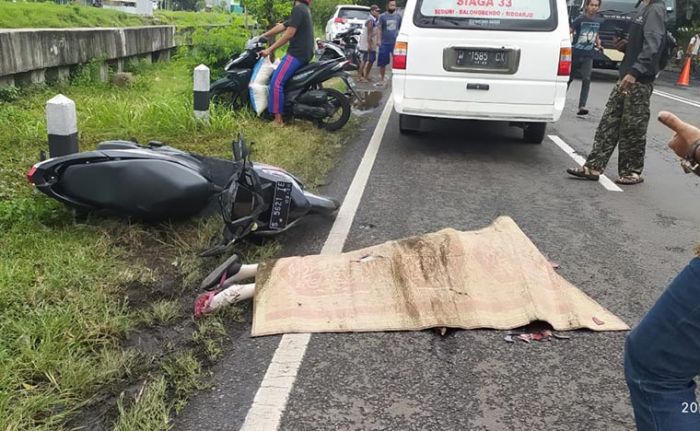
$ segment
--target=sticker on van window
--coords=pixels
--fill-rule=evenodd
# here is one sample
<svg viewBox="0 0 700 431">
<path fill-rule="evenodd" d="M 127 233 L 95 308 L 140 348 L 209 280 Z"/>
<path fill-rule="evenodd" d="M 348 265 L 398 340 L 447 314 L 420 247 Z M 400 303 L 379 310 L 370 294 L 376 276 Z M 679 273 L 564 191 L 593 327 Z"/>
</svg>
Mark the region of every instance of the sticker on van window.
<svg viewBox="0 0 700 431">
<path fill-rule="evenodd" d="M 532 20 L 546 20 L 551 16 L 550 0 L 423 0 L 420 11 L 423 16 L 431 17 L 438 16 L 466 18 L 498 19 L 505 20 L 509 19 Z"/>
</svg>

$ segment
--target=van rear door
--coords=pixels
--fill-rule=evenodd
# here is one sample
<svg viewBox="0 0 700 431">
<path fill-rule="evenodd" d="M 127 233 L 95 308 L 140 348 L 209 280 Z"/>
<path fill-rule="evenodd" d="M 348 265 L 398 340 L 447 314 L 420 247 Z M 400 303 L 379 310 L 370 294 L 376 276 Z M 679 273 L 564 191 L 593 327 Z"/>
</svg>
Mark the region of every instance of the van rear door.
<svg viewBox="0 0 700 431">
<path fill-rule="evenodd" d="M 554 103 L 562 39 L 568 38 L 568 23 L 560 23 L 556 0 L 417 0 L 412 29 L 407 32 L 408 45 L 405 81 L 405 97 L 415 99 L 429 99 L 491 103 L 550 105 Z"/>
</svg>

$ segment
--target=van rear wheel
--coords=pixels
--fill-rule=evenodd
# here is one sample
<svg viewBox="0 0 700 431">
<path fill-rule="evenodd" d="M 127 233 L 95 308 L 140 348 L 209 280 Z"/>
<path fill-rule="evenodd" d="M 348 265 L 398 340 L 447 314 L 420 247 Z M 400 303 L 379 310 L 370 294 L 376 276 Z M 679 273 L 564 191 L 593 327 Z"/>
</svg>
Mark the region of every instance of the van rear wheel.
<svg viewBox="0 0 700 431">
<path fill-rule="evenodd" d="M 536 123 L 526 123 L 523 128 L 523 139 L 525 143 L 540 144 L 543 142 L 546 131 L 547 123 L 538 122 Z"/>
</svg>

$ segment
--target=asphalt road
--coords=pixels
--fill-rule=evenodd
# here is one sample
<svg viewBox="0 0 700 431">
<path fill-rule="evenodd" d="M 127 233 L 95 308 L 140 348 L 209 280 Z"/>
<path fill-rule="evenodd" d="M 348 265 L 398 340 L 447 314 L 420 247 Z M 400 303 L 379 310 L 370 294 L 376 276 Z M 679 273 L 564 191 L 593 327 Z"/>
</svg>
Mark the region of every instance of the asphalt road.
<svg viewBox="0 0 700 431">
<path fill-rule="evenodd" d="M 637 323 L 675 274 L 688 262 L 699 239 L 700 203 L 699 179 L 682 173 L 674 155 L 665 146 L 669 132 L 652 118 L 649 128 L 644 184 L 623 187 L 623 192 L 610 192 L 597 183 L 569 178 L 564 170 L 576 163 L 549 138 L 541 145 L 522 144 L 519 130 L 500 124 L 444 121 L 434 123 L 429 132 L 414 136 L 400 136 L 397 115 L 392 113 L 344 249 L 350 250 L 448 227 L 464 230 L 484 228 L 500 215 L 510 215 L 544 254 L 561 265 L 559 273 L 632 326 Z M 444 339 L 432 331 L 352 334 L 313 334 L 279 425 L 282 430 L 627 430 L 635 428 L 622 369 L 624 333 L 573 332 L 571 340 L 532 344 L 503 342 L 504 330 L 451 331 Z M 213 370 L 213 388 L 197 395 L 175 421 L 174 430 L 239 430 L 281 337 L 250 338 L 250 310 L 247 322 L 234 329 L 226 355 Z M 574 115 L 580 83 L 572 84 L 565 114 L 547 133 L 559 137 L 585 157 L 612 86 L 612 74 L 597 72 L 589 100 L 590 118 L 581 120 Z M 380 112 L 376 110 L 359 139 L 352 142 L 323 192 L 342 197 L 350 184 Z M 319 253 L 332 222 L 318 219 L 287 235 L 285 255 Z M 656 95 L 652 96 L 652 117 L 661 109 L 672 110 L 684 118 L 697 121 L 700 107 Z M 700 106 L 700 90 L 674 88 L 672 76 L 657 84 L 657 90 L 695 100 Z M 617 178 L 615 155 L 606 174 L 612 179 Z"/>
</svg>

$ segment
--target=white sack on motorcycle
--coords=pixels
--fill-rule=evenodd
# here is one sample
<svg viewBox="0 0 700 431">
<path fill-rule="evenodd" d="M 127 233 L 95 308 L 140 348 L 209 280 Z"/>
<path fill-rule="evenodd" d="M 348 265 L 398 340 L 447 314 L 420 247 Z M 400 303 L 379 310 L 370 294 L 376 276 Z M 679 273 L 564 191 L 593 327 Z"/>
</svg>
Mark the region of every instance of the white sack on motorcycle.
<svg viewBox="0 0 700 431">
<path fill-rule="evenodd" d="M 500 217 L 489 227 L 476 231 L 462 232 L 452 229 L 387 243 L 338 255 L 319 255 L 285 258 L 262 265 L 257 273 L 252 336 L 286 333 L 386 331 L 391 330 L 420 330 L 433 327 L 513 329 L 537 320 L 547 321 L 557 330 L 590 329 L 596 331 L 628 330 L 626 324 L 556 273 L 549 262 L 510 217 Z"/>
<path fill-rule="evenodd" d="M 249 85 L 249 94 L 252 107 L 255 112 L 259 115 L 267 109 L 268 105 L 269 83 L 272 75 L 274 71 L 279 64 L 279 60 L 276 60 L 273 64 L 268 57 L 264 57 L 259 60 L 254 67 Z"/>
</svg>

